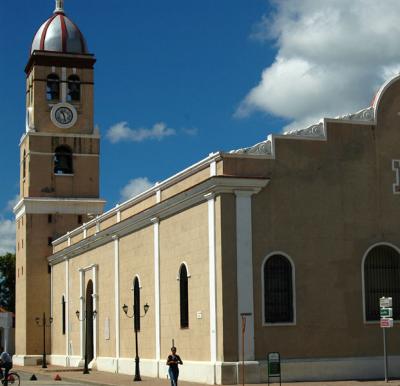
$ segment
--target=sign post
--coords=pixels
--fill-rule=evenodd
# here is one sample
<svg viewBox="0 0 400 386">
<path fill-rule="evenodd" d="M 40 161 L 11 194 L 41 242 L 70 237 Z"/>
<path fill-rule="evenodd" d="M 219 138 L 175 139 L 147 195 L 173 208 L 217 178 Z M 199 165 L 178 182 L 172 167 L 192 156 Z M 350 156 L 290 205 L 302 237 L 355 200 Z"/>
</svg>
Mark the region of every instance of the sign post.
<svg viewBox="0 0 400 386">
<path fill-rule="evenodd" d="M 271 352 L 267 354 L 268 362 L 268 386 L 270 382 L 270 378 L 275 378 L 279 377 L 279 383 L 281 386 L 281 373 L 280 354 L 277 352 Z"/>
<path fill-rule="evenodd" d="M 385 382 L 388 382 L 388 362 L 387 358 L 386 337 L 386 328 L 393 328 L 393 320 L 392 297 L 381 297 L 380 300 L 380 327 L 382 328 L 383 334 L 384 359 Z"/>
<path fill-rule="evenodd" d="M 246 319 L 247 316 L 251 316 L 253 314 L 249 313 L 240 313 L 241 317 L 241 321 L 242 339 L 242 385 L 244 386 L 245 382 L 245 351 L 244 349 L 245 341 Z"/>
</svg>

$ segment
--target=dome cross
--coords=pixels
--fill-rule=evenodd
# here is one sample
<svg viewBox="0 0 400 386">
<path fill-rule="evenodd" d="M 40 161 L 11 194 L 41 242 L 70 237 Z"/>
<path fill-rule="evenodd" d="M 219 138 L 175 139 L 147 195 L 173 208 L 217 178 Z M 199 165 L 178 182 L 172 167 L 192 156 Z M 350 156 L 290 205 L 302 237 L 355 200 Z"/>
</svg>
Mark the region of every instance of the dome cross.
<svg viewBox="0 0 400 386">
<path fill-rule="evenodd" d="M 56 7 L 54 11 L 54 13 L 64 13 L 64 0 L 56 0 Z"/>
</svg>

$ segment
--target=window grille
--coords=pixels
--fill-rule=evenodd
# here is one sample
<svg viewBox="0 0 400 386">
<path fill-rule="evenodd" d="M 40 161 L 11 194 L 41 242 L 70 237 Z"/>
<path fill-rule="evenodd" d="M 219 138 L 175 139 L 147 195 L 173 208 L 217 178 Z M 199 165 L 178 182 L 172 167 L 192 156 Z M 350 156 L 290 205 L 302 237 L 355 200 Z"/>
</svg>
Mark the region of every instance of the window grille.
<svg viewBox="0 0 400 386">
<path fill-rule="evenodd" d="M 188 280 L 187 269 L 185 265 L 186 264 L 182 264 L 180 268 L 179 282 L 180 284 L 180 322 L 181 328 L 189 328 L 189 317 L 188 294 Z"/>
<path fill-rule="evenodd" d="M 292 267 L 290 262 L 285 256 L 279 255 L 273 255 L 265 261 L 264 268 L 264 323 L 290 323 L 294 321 L 293 304 L 293 288 Z"/>
<path fill-rule="evenodd" d="M 397 320 L 400 319 L 400 254 L 392 247 L 385 245 L 380 245 L 372 249 L 368 254 L 364 262 L 364 283 L 366 321 L 379 321 L 380 317 L 379 312 L 379 298 L 384 297 L 392 297 L 393 305 L 393 318 Z"/>
</svg>

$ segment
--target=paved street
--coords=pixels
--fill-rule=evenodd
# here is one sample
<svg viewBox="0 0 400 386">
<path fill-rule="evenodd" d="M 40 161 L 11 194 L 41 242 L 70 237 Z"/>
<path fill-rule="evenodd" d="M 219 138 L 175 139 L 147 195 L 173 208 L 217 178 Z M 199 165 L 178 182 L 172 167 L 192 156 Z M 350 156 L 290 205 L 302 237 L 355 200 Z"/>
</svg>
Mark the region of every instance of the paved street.
<svg viewBox="0 0 400 386">
<path fill-rule="evenodd" d="M 29 380 L 32 374 L 30 374 L 18 371 L 19 376 L 20 374 L 21 380 L 21 385 L 35 385 L 39 386 L 46 385 L 50 385 L 77 386 L 84 385 L 88 385 L 83 383 L 79 383 L 76 381 L 54 381 L 51 375 L 39 374 L 36 375 L 38 380 L 34 382 Z"/>
<path fill-rule="evenodd" d="M 133 376 L 127 375 L 117 374 L 93 371 L 88 375 L 83 375 L 81 371 L 74 369 L 57 368 L 53 366 L 49 366 L 49 368 L 44 370 L 37 366 L 27 366 L 23 367 L 15 366 L 15 370 L 20 374 L 22 380 L 21 385 L 35 385 L 39 386 L 44 385 L 63 385 L 78 386 L 82 385 L 103 386 L 134 386 Z M 383 380 L 367 381 L 355 381 L 327 382 L 328 381 L 317 382 L 304 382 L 284 383 L 283 386 L 400 386 L 400 380 L 391 380 L 386 384 Z M 168 379 L 157 379 L 142 377 L 142 386 L 170 386 Z M 189 382 L 180 381 L 179 386 L 201 386 L 201 384 Z M 39 380 L 34 382 L 29 380 L 33 372 Z M 62 381 L 54 381 L 55 374 L 61 375 Z M 261 384 L 258 386 L 267 386 Z"/>
</svg>

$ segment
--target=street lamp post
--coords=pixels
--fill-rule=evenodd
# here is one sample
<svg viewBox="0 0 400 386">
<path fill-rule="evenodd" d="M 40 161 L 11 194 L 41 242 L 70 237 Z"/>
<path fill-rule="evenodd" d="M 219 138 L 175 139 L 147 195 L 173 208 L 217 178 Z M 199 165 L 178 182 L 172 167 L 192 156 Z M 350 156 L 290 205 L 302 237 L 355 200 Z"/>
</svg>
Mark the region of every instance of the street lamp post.
<svg viewBox="0 0 400 386">
<path fill-rule="evenodd" d="M 50 316 L 47 320 L 44 312 L 42 318 L 38 317 L 35 318 L 36 323 L 39 327 L 43 327 L 43 345 L 42 364 L 42 368 L 47 368 L 46 351 L 46 327 L 50 327 L 52 322 L 53 322 L 53 318 L 51 317 Z"/>
<path fill-rule="evenodd" d="M 85 348 L 84 361 L 84 365 L 83 374 L 89 374 L 88 361 L 88 324 L 87 320 L 88 316 L 86 312 L 81 320 L 80 316 L 80 312 L 78 309 L 75 314 L 76 314 L 78 320 L 82 322 L 83 321 L 85 321 Z M 95 310 L 94 310 L 91 315 L 93 319 L 95 319 L 97 315 L 97 311 Z"/>
<path fill-rule="evenodd" d="M 134 381 L 141 381 L 140 370 L 139 364 L 140 360 L 138 353 L 138 336 L 137 331 L 138 333 L 136 321 L 135 323 L 134 321 L 135 342 L 135 348 L 136 352 L 135 361 L 135 372 Z M 133 311 L 132 315 L 128 315 L 128 307 L 125 303 L 122 308 L 123 311 L 128 318 L 135 318 L 135 311 L 133 306 Z M 144 315 L 138 315 L 138 317 L 144 317 L 147 313 L 150 307 L 147 302 L 143 307 L 144 309 Z"/>
</svg>

